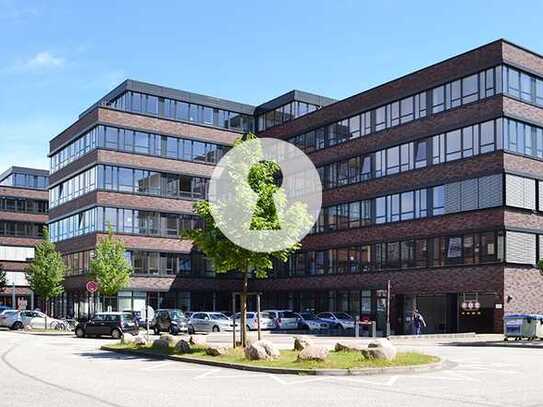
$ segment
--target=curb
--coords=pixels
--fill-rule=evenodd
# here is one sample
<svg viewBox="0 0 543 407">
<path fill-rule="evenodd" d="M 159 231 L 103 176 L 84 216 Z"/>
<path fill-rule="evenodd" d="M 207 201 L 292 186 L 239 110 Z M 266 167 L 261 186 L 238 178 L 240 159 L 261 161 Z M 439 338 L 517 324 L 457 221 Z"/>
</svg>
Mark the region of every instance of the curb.
<svg viewBox="0 0 543 407">
<path fill-rule="evenodd" d="M 203 365 L 217 367 L 229 368 L 239 370 L 273 374 L 311 375 L 314 376 L 364 376 L 386 374 L 412 374 L 438 370 L 454 367 L 454 363 L 447 361 L 441 359 L 437 362 L 424 365 L 408 366 L 399 366 L 376 368 L 342 369 L 303 369 L 255 366 L 194 358 L 185 356 L 171 355 L 165 355 L 142 350 L 118 349 L 111 348 L 106 345 L 99 349 L 129 355 L 139 355 L 155 359 L 169 360 Z"/>
<path fill-rule="evenodd" d="M 20 331 L 19 331 L 12 331 L 13 333 L 18 334 L 26 335 L 43 336 L 55 337 L 70 336 L 74 336 L 76 335 L 72 332 L 51 333 L 43 332 Z"/>
</svg>

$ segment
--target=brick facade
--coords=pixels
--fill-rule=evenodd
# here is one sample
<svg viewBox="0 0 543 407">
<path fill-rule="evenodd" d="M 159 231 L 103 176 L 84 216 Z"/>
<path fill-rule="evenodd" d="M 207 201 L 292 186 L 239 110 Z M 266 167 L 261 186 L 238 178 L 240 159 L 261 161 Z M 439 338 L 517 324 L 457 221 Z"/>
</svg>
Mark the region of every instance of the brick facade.
<svg viewBox="0 0 543 407">
<path fill-rule="evenodd" d="M 251 281 L 250 288 L 272 296 L 278 293 L 286 298 L 293 293 L 323 293 L 328 291 L 381 290 L 391 281 L 394 308 L 391 313 L 395 328 L 399 329 L 408 304 L 401 298 L 412 296 L 437 297 L 442 302 L 444 297 L 458 313 L 458 302 L 461 295 L 474 293 L 486 299 L 486 316 L 478 316 L 489 330 L 501 332 L 503 314 L 510 312 L 543 312 L 543 300 L 525 288 L 531 285 L 542 289 L 543 277 L 529 265 L 519 266 L 502 262 L 489 264 L 470 264 L 428 269 L 281 278 Z M 319 109 L 303 116 L 259 133 L 260 137 L 272 137 L 284 140 L 426 90 L 429 102 L 432 88 L 505 63 L 533 74 L 543 75 L 543 57 L 501 39 Z M 437 113 L 432 113 L 432 106 L 428 105 L 426 117 L 309 153 L 316 167 L 412 141 L 419 140 L 474 124 L 505 117 L 543 126 L 543 109 L 498 92 L 498 94 Z M 470 232 L 521 230 L 538 233 L 543 230 L 543 217 L 540 213 L 507 207 L 500 207 L 456 213 L 388 224 L 310 235 L 303 240 L 303 250 L 321 250 L 413 238 L 453 236 Z M 509 173 L 543 179 L 543 161 L 504 151 L 498 142 L 495 151 L 370 180 L 366 182 L 327 190 L 323 195 L 323 206 L 374 198 L 379 196 L 490 175 Z M 231 145 L 240 133 L 223 129 L 120 111 L 112 108 L 96 105 L 85 113 L 80 119 L 50 142 L 51 155 L 97 123 L 173 136 Z M 53 185 L 97 164 L 118 165 L 172 173 L 209 177 L 214 169 L 211 165 L 99 149 L 92 151 L 53 174 L 50 181 Z M 50 219 L 57 219 L 80 209 L 97 205 L 178 213 L 190 213 L 193 201 L 95 191 L 52 209 Z M 226 296 L 239 285 L 239 281 L 227 277 L 214 279 L 205 278 L 136 276 L 131 280 L 130 289 L 154 292 L 216 292 Z M 118 235 L 129 248 L 165 252 L 188 253 L 193 249 L 191 243 L 172 239 L 143 236 Z M 102 235 L 97 233 L 60 242 L 56 245 L 64 253 L 93 249 Z M 72 289 L 81 288 L 86 277 L 71 277 L 66 285 Z"/>
</svg>

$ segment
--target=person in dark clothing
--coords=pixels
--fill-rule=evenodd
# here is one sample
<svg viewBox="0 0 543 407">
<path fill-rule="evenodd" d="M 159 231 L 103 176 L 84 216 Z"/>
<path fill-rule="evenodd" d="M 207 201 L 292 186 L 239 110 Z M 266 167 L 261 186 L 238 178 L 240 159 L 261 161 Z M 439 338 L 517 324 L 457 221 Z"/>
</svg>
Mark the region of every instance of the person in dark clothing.
<svg viewBox="0 0 543 407">
<path fill-rule="evenodd" d="M 426 328 L 426 323 L 422 315 L 419 311 L 420 310 L 416 309 L 413 314 L 413 322 L 414 334 L 418 336 L 419 335 L 421 334 L 422 328 Z"/>
</svg>

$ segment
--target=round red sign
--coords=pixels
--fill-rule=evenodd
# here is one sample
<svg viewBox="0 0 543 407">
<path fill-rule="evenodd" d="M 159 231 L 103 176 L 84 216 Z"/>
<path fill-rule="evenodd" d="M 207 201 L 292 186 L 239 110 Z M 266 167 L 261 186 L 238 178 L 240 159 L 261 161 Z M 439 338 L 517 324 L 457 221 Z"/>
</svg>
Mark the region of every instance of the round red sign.
<svg viewBox="0 0 543 407">
<path fill-rule="evenodd" d="M 93 293 L 97 291 L 98 287 L 98 286 L 97 282 L 93 281 L 88 281 L 86 285 L 86 288 L 88 292 Z"/>
</svg>

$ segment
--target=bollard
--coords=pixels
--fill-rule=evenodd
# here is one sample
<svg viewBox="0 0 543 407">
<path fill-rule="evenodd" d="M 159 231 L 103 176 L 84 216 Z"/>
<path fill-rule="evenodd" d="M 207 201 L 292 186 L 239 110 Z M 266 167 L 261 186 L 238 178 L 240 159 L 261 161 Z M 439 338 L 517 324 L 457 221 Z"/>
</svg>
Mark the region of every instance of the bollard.
<svg viewBox="0 0 543 407">
<path fill-rule="evenodd" d="M 361 317 L 357 316 L 355 322 L 355 337 L 359 337 L 360 322 L 360 318 Z"/>
<path fill-rule="evenodd" d="M 377 336 L 376 333 L 376 321 L 371 321 L 371 337 L 375 338 Z"/>
</svg>

